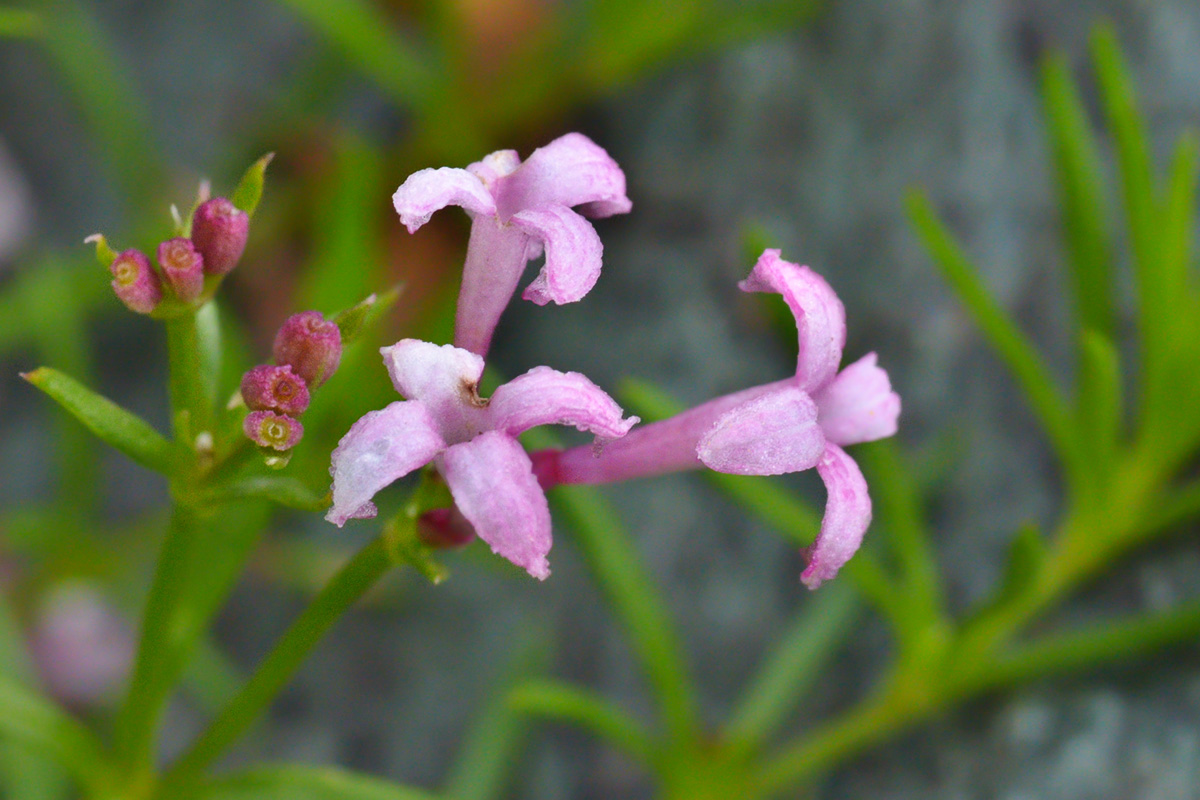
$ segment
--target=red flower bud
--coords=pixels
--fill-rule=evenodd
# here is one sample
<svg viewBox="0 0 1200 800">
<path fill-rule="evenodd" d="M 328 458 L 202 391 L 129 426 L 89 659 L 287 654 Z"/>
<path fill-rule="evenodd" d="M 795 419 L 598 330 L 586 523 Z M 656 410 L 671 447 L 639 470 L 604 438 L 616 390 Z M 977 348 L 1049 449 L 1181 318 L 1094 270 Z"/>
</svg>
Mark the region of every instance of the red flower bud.
<svg viewBox="0 0 1200 800">
<path fill-rule="evenodd" d="M 189 239 L 178 237 L 162 242 L 157 248 L 157 258 L 165 277 L 178 299 L 186 303 L 190 303 L 198 298 L 203 291 L 204 271 L 204 259 Z"/>
<path fill-rule="evenodd" d="M 474 540 L 476 533 L 472 525 L 456 507 L 433 509 L 422 514 L 417 521 L 417 535 L 421 541 L 435 549 L 450 549 L 464 546 Z"/>
<path fill-rule="evenodd" d="M 237 208 L 227 198 L 217 197 L 201 203 L 194 212 L 192 228 L 192 241 L 204 259 L 204 271 L 208 274 L 225 275 L 235 267 L 242 256 L 248 236 L 249 216 Z"/>
<path fill-rule="evenodd" d="M 251 412 L 245 419 L 243 427 L 245 435 L 261 447 L 283 452 L 289 450 L 299 442 L 303 435 L 303 427 L 299 421 L 289 416 L 276 413 L 268 410 Z"/>
<path fill-rule="evenodd" d="M 260 365 L 248 371 L 242 379 L 241 392 L 245 404 L 253 411 L 273 410 L 288 415 L 299 415 L 307 409 L 310 399 L 308 388 L 302 378 L 294 373 L 290 366 Z"/>
<path fill-rule="evenodd" d="M 289 317 L 277 333 L 273 348 L 274 360 L 281 365 L 290 365 L 311 390 L 326 381 L 336 370 L 340 361 L 342 347 L 340 330 L 336 324 L 323 318 L 319 311 L 306 311 Z"/>
<path fill-rule="evenodd" d="M 109 269 L 113 276 L 112 287 L 118 298 L 131 310 L 137 313 L 148 314 L 159 304 L 163 295 L 160 279 L 151 266 L 147 257 L 138 250 L 130 249 L 122 252 L 111 262 Z"/>
</svg>

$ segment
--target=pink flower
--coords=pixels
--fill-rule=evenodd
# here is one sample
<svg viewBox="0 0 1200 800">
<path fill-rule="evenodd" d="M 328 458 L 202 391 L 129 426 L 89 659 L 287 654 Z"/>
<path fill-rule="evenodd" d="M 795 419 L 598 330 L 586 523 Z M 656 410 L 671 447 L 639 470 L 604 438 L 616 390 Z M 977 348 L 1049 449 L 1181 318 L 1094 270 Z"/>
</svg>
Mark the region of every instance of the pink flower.
<svg viewBox="0 0 1200 800">
<path fill-rule="evenodd" d="M 666 420 L 644 426 L 596 453 L 587 447 L 533 454 L 537 473 L 544 488 L 561 483 L 601 483 L 704 466 L 721 472 L 752 475 L 773 475 L 816 468 L 825 483 L 829 495 L 821 530 L 808 555 L 808 564 L 801 577 L 811 589 L 832 578 L 858 548 L 871 519 L 871 503 L 864 478 L 855 461 L 842 450 L 842 446 L 878 439 L 895 434 L 901 403 L 873 352 L 838 372 L 846 336 L 844 307 L 830 286 L 811 269 L 782 260 L 778 250 L 766 250 L 740 288 L 749 292 L 781 293 L 796 319 L 800 348 L 794 377 L 717 398 Z"/>
<path fill-rule="evenodd" d="M 497 151 L 464 169 L 446 168 L 420 170 L 409 177 L 393 196 L 394 207 L 410 232 L 415 232 L 438 210 L 449 205 L 461 206 L 473 218 L 457 311 L 455 345 L 485 356 L 496 324 L 514 292 L 528 261 L 546 253 L 545 265 L 522 296 L 538 304 L 577 302 L 594 286 L 601 268 L 602 245 L 592 225 L 582 215 L 598 218 L 630 211 L 623 172 L 604 150 L 580 133 L 569 133 L 534 151 L 523 164 L 514 150 Z"/>
<path fill-rule="evenodd" d="M 326 518 L 341 527 L 350 518 L 369 518 L 377 513 L 371 498 L 385 486 L 432 461 L 446 481 L 458 509 L 492 550 L 542 580 L 550 574 L 546 557 L 551 547 L 551 522 L 546 498 L 534 475 L 531 460 L 515 437 L 527 429 L 544 424 L 565 424 L 595 433 L 598 440 L 620 438 L 635 424 L 636 418 L 622 419 L 622 411 L 610 397 L 584 376 L 537 367 L 497 388 L 488 400 L 477 395 L 485 361 L 477 354 L 457 347 L 407 339 L 381 351 L 396 390 L 407 399 L 362 416 L 342 439 L 332 456 L 333 504 Z"/>
<path fill-rule="evenodd" d="M 32 630 L 31 653 L 41 676 L 51 694 L 69 704 L 82 707 L 96 706 L 112 699 L 126 680 L 133 661 L 135 642 L 133 632 L 96 588 L 86 583 L 70 582 L 56 586 L 42 601 L 37 609 Z"/>
</svg>

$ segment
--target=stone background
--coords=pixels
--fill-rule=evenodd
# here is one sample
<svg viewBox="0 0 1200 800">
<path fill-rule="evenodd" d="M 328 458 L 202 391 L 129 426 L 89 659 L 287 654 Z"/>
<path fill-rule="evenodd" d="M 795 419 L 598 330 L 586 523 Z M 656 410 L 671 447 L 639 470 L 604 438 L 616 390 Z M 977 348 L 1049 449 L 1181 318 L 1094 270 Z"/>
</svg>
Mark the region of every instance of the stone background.
<svg viewBox="0 0 1200 800">
<path fill-rule="evenodd" d="M 1190 2 L 865 0 L 832 3 L 815 24 L 674 69 L 590 109 L 575 125 L 602 143 L 627 171 L 635 213 L 603 223 L 606 271 L 586 303 L 563 308 L 514 305 L 501 326 L 494 358 L 510 374 L 540 363 L 578 371 L 611 388 L 627 375 L 648 378 L 690 402 L 788 374 L 794 354 L 773 338 L 733 286 L 749 269 L 740 241 L 747 225 L 762 225 L 787 257 L 821 270 L 846 302 L 850 330 L 847 360 L 876 349 L 905 401 L 901 441 L 917 455 L 930 452 L 947 431 L 960 442 L 960 459 L 930 503 L 950 600 L 961 607 L 992 586 L 1009 535 L 1027 519 L 1050 525 L 1056 509 L 1054 469 L 1021 398 L 941 282 L 904 220 L 904 189 L 923 185 L 963 239 L 1004 306 L 1014 310 L 1063 376 L 1069 374 L 1061 265 L 1037 89 L 1037 56 L 1046 45 L 1064 48 L 1088 90 L 1086 35 L 1093 21 L 1113 18 L 1140 89 L 1159 160 L 1200 109 L 1200 5 Z M 398 610 L 368 610 L 339 627 L 278 705 L 270 731 L 254 738 L 244 756 L 333 761 L 428 786 L 440 780 L 467 718 L 523 641 L 551 628 L 557 634 L 556 674 L 588 684 L 638 710 L 648 706 L 624 639 L 610 623 L 570 544 L 559 538 L 552 580 L 537 587 L 470 555 L 453 561 L 454 580 L 434 590 L 412 580 L 393 586 Z M 823 782 L 818 798 L 1200 798 L 1200 662 L 1191 646 L 1134 667 L 1090 673 L 979 702 L 871 753 Z M 800 556 L 691 476 L 673 476 L 611 489 L 683 628 L 711 719 L 719 720 L 762 653 L 808 596 L 796 581 Z M 203 165 L 235 116 L 231 109 L 269 97 L 273 75 L 307 46 L 306 34 L 275 6 L 247 2 L 238 21 L 214 11 L 218 3 L 160 4 L 105 3 L 105 17 L 137 57 L 168 150 L 183 163 Z M 52 90 L 47 76 L 0 48 L 0 129 L 33 191 L 41 236 L 66 243 L 108 221 L 93 156 L 32 99 Z M 549 727 L 531 744 L 514 799 L 651 797 L 636 770 L 580 734 Z M 1140 556 L 1062 613 L 1066 621 L 1169 605 L 1199 588 L 1200 548 L 1192 536 Z M 240 663 L 252 664 L 299 606 L 296 596 L 247 584 L 222 619 L 221 633 Z M 872 673 L 885 638 L 868 623 L 836 666 L 823 706 L 849 702 Z M 11 444 L 35 399 L 5 388 L 6 422 L 0 422 L 0 467 L 11 476 L 25 447 Z M 198 720 L 180 707 L 173 732 L 182 739 Z M 818 483 L 802 475 L 795 484 L 820 502 Z M 347 116 L 360 115 L 363 100 L 346 100 Z"/>
</svg>

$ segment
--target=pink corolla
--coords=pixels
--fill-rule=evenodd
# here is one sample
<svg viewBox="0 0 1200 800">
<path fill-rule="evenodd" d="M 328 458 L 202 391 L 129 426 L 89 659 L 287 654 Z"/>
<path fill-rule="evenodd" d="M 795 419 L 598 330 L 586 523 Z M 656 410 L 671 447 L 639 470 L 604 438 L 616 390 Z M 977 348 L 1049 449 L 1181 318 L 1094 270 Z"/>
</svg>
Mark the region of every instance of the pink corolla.
<svg viewBox="0 0 1200 800">
<path fill-rule="evenodd" d="M 449 205 L 461 206 L 473 219 L 456 314 L 455 345 L 485 356 L 497 323 L 514 292 L 528 262 L 545 253 L 544 267 L 522 295 L 536 304 L 577 302 L 593 287 L 601 270 L 602 244 L 587 217 L 600 218 L 630 211 L 624 173 L 604 150 L 582 134 L 569 133 L 534 151 L 523 163 L 514 150 L 497 151 L 464 169 L 450 168 L 425 169 L 411 175 L 393 195 L 393 205 L 410 232 L 415 232 L 438 210 Z"/>
<path fill-rule="evenodd" d="M 794 376 L 715 399 L 673 417 L 640 428 L 596 453 L 589 447 L 534 453 L 537 475 L 545 489 L 557 484 L 602 483 L 705 466 L 727 474 L 774 475 L 816 468 L 826 486 L 828 496 L 822 525 L 801 578 L 811 589 L 834 577 L 859 547 L 872 515 L 867 485 L 856 463 L 841 447 L 894 435 L 902 402 L 872 352 L 838 372 L 846 337 L 844 307 L 830 286 L 810 268 L 781 260 L 779 250 L 766 250 L 747 279 L 738 284 L 743 291 L 781 293 L 796 319 L 800 349 Z"/>
<path fill-rule="evenodd" d="M 515 437 L 527 429 L 544 424 L 572 425 L 595 434 L 598 442 L 620 438 L 637 422 L 636 416 L 624 420 L 620 406 L 583 375 L 537 367 L 497 388 L 489 399 L 480 398 L 477 388 L 485 365 L 480 355 L 457 347 L 407 339 L 381 351 L 395 389 L 406 399 L 365 415 L 344 436 L 332 456 L 333 502 L 326 518 L 341 527 L 348 519 L 374 517 L 373 495 L 389 484 L 432 461 L 445 480 L 460 512 L 494 551 L 541 580 L 549 575 L 547 556 L 551 546 L 551 522 L 546 497 L 533 472 L 531 459 Z"/>
</svg>

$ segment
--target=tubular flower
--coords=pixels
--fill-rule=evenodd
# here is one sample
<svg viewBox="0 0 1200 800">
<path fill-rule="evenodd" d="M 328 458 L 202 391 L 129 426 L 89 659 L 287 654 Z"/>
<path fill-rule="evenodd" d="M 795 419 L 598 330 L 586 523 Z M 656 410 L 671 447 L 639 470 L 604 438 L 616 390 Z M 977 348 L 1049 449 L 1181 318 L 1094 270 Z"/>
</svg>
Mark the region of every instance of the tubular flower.
<svg viewBox="0 0 1200 800">
<path fill-rule="evenodd" d="M 838 372 L 846 337 L 844 307 L 830 286 L 811 269 L 781 259 L 779 250 L 766 250 L 740 288 L 748 292 L 780 293 L 796 318 L 800 350 L 794 377 L 717 398 L 666 420 L 644 426 L 595 454 L 589 447 L 534 453 L 535 470 L 542 485 L 608 482 L 705 466 L 720 472 L 753 475 L 773 475 L 816 468 L 827 488 L 828 497 L 822 526 L 800 579 L 811 589 L 832 578 L 858 548 L 871 519 L 871 502 L 862 472 L 841 447 L 894 435 L 902 402 L 872 352 Z"/>
<path fill-rule="evenodd" d="M 449 168 L 427 169 L 412 174 L 392 196 L 395 209 L 410 232 L 415 232 L 438 210 L 449 205 L 461 206 L 473 219 L 456 316 L 455 345 L 480 355 L 486 355 L 496 324 L 514 292 L 528 261 L 546 253 L 545 265 L 522 296 L 538 304 L 577 302 L 594 286 L 601 268 L 602 246 L 596 231 L 584 217 L 600 218 L 630 211 L 624 173 L 604 150 L 582 134 L 569 133 L 534 151 L 523 164 L 514 150 L 497 151 L 464 169 Z"/>
<path fill-rule="evenodd" d="M 326 518 L 341 527 L 350 518 L 369 518 L 377 513 L 371 498 L 385 486 L 432 461 L 445 480 L 460 512 L 492 550 L 542 580 L 550 574 L 546 557 L 551 547 L 551 525 L 547 500 L 533 472 L 531 460 L 515 437 L 527 429 L 544 424 L 568 424 L 595 434 L 598 441 L 620 438 L 636 423 L 636 418 L 623 419 L 619 405 L 583 375 L 537 367 L 497 388 L 489 399 L 480 398 L 477 387 L 485 365 L 480 355 L 449 345 L 442 346 L 407 338 L 381 351 L 395 389 L 406 398 L 360 418 L 341 440 L 332 457 L 333 503 Z"/>
</svg>

